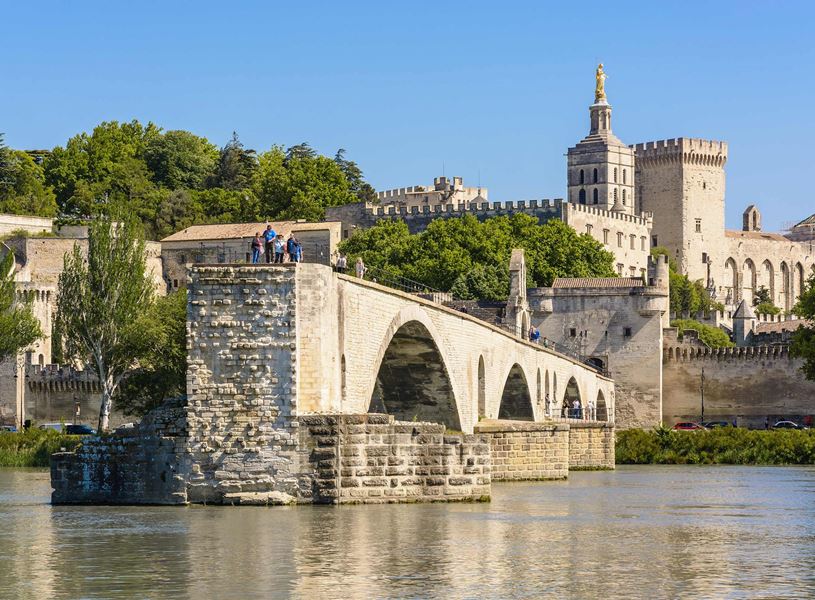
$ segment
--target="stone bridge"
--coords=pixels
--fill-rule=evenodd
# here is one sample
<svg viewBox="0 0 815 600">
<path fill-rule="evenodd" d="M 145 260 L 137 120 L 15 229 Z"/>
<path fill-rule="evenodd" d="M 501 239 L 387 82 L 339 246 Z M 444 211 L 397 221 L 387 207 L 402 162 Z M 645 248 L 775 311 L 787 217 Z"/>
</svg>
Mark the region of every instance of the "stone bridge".
<svg viewBox="0 0 815 600">
<path fill-rule="evenodd" d="M 442 422 L 450 429 L 472 432 L 479 418 L 543 421 L 551 414 L 560 415 L 561 404 L 579 399 L 582 406 L 594 402 L 599 415 L 613 419 L 614 383 L 577 360 L 525 340 L 474 317 L 420 297 L 368 281 L 336 273 L 322 265 L 302 264 L 295 266 L 242 265 L 230 266 L 203 266 L 193 270 L 191 291 L 204 298 L 191 297 L 191 307 L 199 300 L 202 310 L 243 322 L 245 328 L 256 328 L 258 344 L 275 344 L 268 334 L 270 326 L 287 337 L 285 362 L 271 370 L 285 373 L 291 360 L 290 389 L 281 391 L 291 396 L 292 414 L 321 413 L 359 414 L 368 412 L 392 414 L 397 420 Z M 209 320 L 190 318 L 197 325 L 206 336 Z"/>
</svg>

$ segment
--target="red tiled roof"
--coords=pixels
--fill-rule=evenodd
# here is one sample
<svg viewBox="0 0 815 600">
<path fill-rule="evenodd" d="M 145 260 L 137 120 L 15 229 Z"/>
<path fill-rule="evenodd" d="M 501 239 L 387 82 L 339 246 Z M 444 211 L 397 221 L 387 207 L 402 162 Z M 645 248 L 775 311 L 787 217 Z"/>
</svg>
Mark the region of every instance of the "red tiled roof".
<svg viewBox="0 0 815 600">
<path fill-rule="evenodd" d="M 595 288 L 620 288 L 645 287 L 642 277 L 613 277 L 611 278 L 556 278 L 552 285 L 553 289 Z"/>
</svg>

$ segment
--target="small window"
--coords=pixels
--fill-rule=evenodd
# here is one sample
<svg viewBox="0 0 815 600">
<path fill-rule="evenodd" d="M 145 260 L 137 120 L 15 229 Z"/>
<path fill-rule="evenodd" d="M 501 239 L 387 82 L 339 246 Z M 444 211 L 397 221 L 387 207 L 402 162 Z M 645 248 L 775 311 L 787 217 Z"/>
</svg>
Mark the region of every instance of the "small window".
<svg viewBox="0 0 815 600">
<path fill-rule="evenodd" d="M 695 220 L 695 230 L 697 233 L 701 233 L 701 220 L 702 219 L 698 218 L 696 219 Z"/>
<path fill-rule="evenodd" d="M 175 279 L 173 281 L 173 286 L 174 288 L 178 288 L 178 281 L 179 280 Z"/>
<path fill-rule="evenodd" d="M 624 265 L 622 263 L 618 263 L 617 266 L 617 271 L 619 276 L 622 276 L 623 274 Z"/>
<path fill-rule="evenodd" d="M 582 168 L 579 173 L 579 182 L 581 185 L 584 184 L 584 171 Z"/>
<path fill-rule="evenodd" d="M 630 236 L 630 249 L 634 251 L 635 247 L 636 236 L 632 234 Z"/>
<path fill-rule="evenodd" d="M 613 197 L 615 205 L 616 204 L 618 197 L 618 193 L 616 187 L 613 192 Z"/>
<path fill-rule="evenodd" d="M 625 205 L 626 205 L 626 191 L 624 188 L 622 191 L 622 204 Z"/>
<path fill-rule="evenodd" d="M 646 236 L 641 236 L 641 249 L 642 251 L 646 251 L 647 250 L 646 246 L 647 242 L 647 240 Z"/>
<path fill-rule="evenodd" d="M 613 173 L 613 179 L 614 183 L 617 183 L 618 169 L 616 168 L 614 168 Z"/>
<path fill-rule="evenodd" d="M 636 267 L 632 266 L 630 267 L 629 268 L 630 276 L 633 277 L 637 276 L 636 275 Z"/>
<path fill-rule="evenodd" d="M 623 169 L 622 172 L 622 183 L 625 184 L 626 184 L 626 169 Z"/>
<path fill-rule="evenodd" d="M 617 235 L 617 243 L 618 247 L 622 248 L 623 246 L 623 234 L 622 232 L 618 232 Z"/>
<path fill-rule="evenodd" d="M 703 264 L 707 264 L 708 262 L 708 257 L 707 253 L 703 252 L 702 255 L 702 262 Z"/>
<path fill-rule="evenodd" d="M 187 258 L 185 254 L 181 254 L 180 257 L 180 263 L 182 264 L 186 264 L 187 262 Z"/>
<path fill-rule="evenodd" d="M 632 336 L 632 331 L 631 327 L 625 327 L 623 331 L 623 335 L 627 338 Z"/>
<path fill-rule="evenodd" d="M 656 247 L 659 245 L 658 240 L 658 236 L 654 235 L 656 236 L 652 236 L 652 247 Z"/>
<path fill-rule="evenodd" d="M 598 204 L 599 200 L 599 194 L 598 189 L 595 188 L 593 191 L 593 204 Z"/>
<path fill-rule="evenodd" d="M 603 232 L 603 243 L 607 245 L 608 243 L 609 231 L 608 229 L 604 229 Z"/>
<path fill-rule="evenodd" d="M 586 233 L 590 235 L 591 235 L 593 227 L 593 225 L 591 224 L 587 224 L 586 227 Z"/>
<path fill-rule="evenodd" d="M 706 189 L 706 182 L 703 181 L 702 184 L 703 189 Z"/>
<path fill-rule="evenodd" d="M 598 181 L 598 170 L 595 168 L 593 171 L 593 183 L 597 183 Z"/>
<path fill-rule="evenodd" d="M 574 338 L 577 335 L 576 328 L 570 328 L 570 337 Z"/>
<path fill-rule="evenodd" d="M 579 204 L 586 204 L 586 193 L 584 189 L 579 190 Z"/>
</svg>

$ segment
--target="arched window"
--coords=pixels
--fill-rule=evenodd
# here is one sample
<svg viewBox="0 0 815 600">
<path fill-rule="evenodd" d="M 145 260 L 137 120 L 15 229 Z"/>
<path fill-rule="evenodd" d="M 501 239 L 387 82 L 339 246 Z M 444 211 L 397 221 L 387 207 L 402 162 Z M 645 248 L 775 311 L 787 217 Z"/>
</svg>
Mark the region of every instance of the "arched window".
<svg viewBox="0 0 815 600">
<path fill-rule="evenodd" d="M 615 188 L 613 192 L 613 196 L 615 204 L 616 204 L 618 197 L 617 189 Z"/>
<path fill-rule="evenodd" d="M 593 171 L 593 183 L 597 183 L 598 181 L 598 171 L 596 167 Z"/>
<path fill-rule="evenodd" d="M 614 168 L 613 173 L 613 179 L 614 183 L 617 183 L 617 179 L 618 169 L 616 168 Z"/>
<path fill-rule="evenodd" d="M 582 168 L 579 173 L 579 182 L 581 185 L 584 184 L 584 171 Z"/>
<path fill-rule="evenodd" d="M 622 172 L 622 183 L 625 184 L 626 184 L 626 169 L 623 169 Z"/>
<path fill-rule="evenodd" d="M 626 204 L 626 191 L 624 188 L 622 191 L 622 203 L 624 207 Z"/>
<path fill-rule="evenodd" d="M 598 204 L 599 200 L 598 188 L 597 190 L 596 187 L 593 191 L 593 202 L 594 204 Z"/>
<path fill-rule="evenodd" d="M 586 193 L 584 189 L 579 190 L 579 203 L 582 204 L 586 204 Z"/>
</svg>

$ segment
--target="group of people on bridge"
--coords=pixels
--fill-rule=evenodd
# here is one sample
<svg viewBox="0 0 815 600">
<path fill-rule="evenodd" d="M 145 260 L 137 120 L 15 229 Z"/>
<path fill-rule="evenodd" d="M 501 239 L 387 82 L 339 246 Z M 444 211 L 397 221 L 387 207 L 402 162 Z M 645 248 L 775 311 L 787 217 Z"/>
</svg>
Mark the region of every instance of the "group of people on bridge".
<svg viewBox="0 0 815 600">
<path fill-rule="evenodd" d="M 292 232 L 286 241 L 283 235 L 276 233 L 269 223 L 264 232 L 257 232 L 252 242 L 252 264 L 258 264 L 262 255 L 265 255 L 265 263 L 282 263 L 286 262 L 284 257 L 288 256 L 288 262 L 302 262 L 303 256 L 303 252 L 302 245 Z"/>
</svg>

